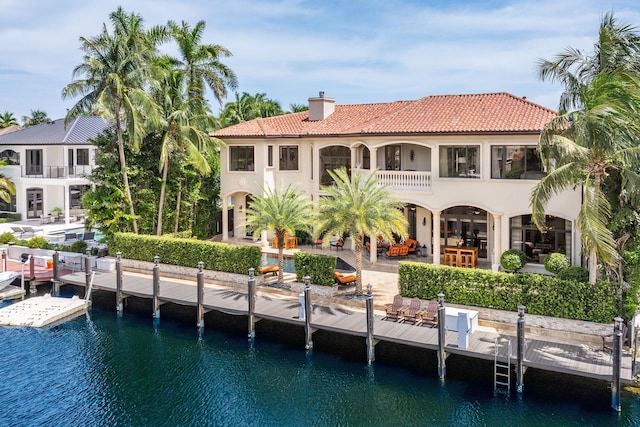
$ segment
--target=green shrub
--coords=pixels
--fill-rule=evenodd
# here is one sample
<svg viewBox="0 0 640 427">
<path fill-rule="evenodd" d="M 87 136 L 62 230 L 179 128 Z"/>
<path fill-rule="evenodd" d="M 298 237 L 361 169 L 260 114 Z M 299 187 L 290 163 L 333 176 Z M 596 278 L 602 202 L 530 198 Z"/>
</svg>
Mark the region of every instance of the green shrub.
<svg viewBox="0 0 640 427">
<path fill-rule="evenodd" d="M 561 280 L 570 280 L 587 283 L 589 280 L 589 273 L 587 269 L 583 267 L 577 266 L 569 266 L 562 269 L 557 273 L 556 277 Z"/>
<path fill-rule="evenodd" d="M 515 249 L 507 249 L 502 255 L 500 259 L 500 263 L 503 269 L 510 271 L 515 272 L 521 269 L 526 264 L 527 260 L 526 254 L 523 251 Z"/>
<path fill-rule="evenodd" d="M 109 241 L 109 253 L 114 254 L 121 252 L 124 258 L 146 261 L 152 261 L 155 255 L 159 255 L 161 263 L 191 267 L 196 267 L 201 260 L 204 264 L 204 269 L 242 274 L 248 274 L 249 268 L 253 268 L 257 270 L 260 264 L 261 250 L 258 246 L 240 245 L 205 241 L 194 239 L 174 239 L 161 236 L 138 235 L 131 233 L 116 233 Z"/>
<path fill-rule="evenodd" d="M 297 252 L 294 256 L 294 262 L 296 273 L 296 280 L 299 282 L 304 282 L 304 277 L 308 275 L 311 283 L 324 286 L 332 286 L 335 282 L 334 273 L 337 260 L 336 256 L 318 254 L 314 254 L 303 252 Z"/>
<path fill-rule="evenodd" d="M 16 237 L 10 232 L 5 232 L 1 234 L 0 235 L 0 244 L 6 244 L 10 242 L 14 242 L 16 241 Z"/>
<path fill-rule="evenodd" d="M 26 246 L 30 248 L 37 248 L 46 249 L 53 248 L 53 246 L 49 244 L 45 238 L 44 237 L 36 236 L 27 241 Z"/>
<path fill-rule="evenodd" d="M 72 243 L 69 248 L 70 251 L 73 252 L 84 254 L 86 252 L 87 244 L 87 243 L 81 240 L 79 240 Z"/>
<path fill-rule="evenodd" d="M 415 262 L 401 261 L 399 265 L 399 286 L 401 295 L 408 298 L 437 299 L 438 293 L 443 293 L 448 303 L 515 311 L 519 305 L 525 305 L 527 313 L 556 317 L 606 323 L 618 315 L 615 293 L 611 284 L 606 281 L 598 281 L 595 285 L 571 280 L 561 280 L 556 277 L 538 274 L 523 273 L 519 274 L 433 265 Z"/>
<path fill-rule="evenodd" d="M 570 261 L 568 257 L 564 254 L 558 253 L 551 253 L 544 258 L 544 266 L 546 270 L 552 273 L 557 274 L 563 269 L 570 266 Z"/>
</svg>

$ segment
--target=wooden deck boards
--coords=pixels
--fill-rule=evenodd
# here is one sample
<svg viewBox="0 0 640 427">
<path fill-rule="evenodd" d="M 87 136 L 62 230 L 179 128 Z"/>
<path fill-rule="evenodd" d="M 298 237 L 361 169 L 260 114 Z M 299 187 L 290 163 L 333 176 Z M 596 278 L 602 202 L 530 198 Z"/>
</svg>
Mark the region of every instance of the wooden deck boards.
<svg viewBox="0 0 640 427">
<path fill-rule="evenodd" d="M 524 357 L 524 366 L 538 369 L 594 378 L 610 381 L 612 374 L 612 357 L 601 350 L 584 344 L 550 342 L 534 337 L 526 337 Z M 399 344 L 433 350 L 438 349 L 438 329 L 385 320 L 382 315 L 374 315 L 374 339 Z M 314 330 L 322 330 L 362 337 L 366 336 L 366 316 L 364 312 L 333 306 L 312 305 L 311 325 Z M 480 329 L 469 336 L 467 349 L 458 347 L 458 332 L 446 331 L 446 353 L 487 360 L 494 360 L 495 338 L 501 339 L 504 344 L 509 338 L 512 343 L 512 364 L 516 357 L 516 337 Z M 299 302 L 297 298 L 282 298 L 257 291 L 255 309 L 256 320 L 266 319 L 293 324 L 304 325 L 304 321 L 298 318 Z M 247 315 L 248 304 L 246 291 L 223 288 L 204 287 L 204 307 L 206 311 L 214 310 L 234 315 Z M 195 306 L 197 302 L 195 280 L 190 284 L 161 277 L 160 284 L 160 301 Z M 152 298 L 152 276 L 123 274 L 123 294 L 146 298 Z M 115 273 L 95 272 L 94 289 L 115 291 Z M 79 272 L 60 277 L 63 282 L 83 286 L 85 285 L 85 273 Z M 631 381 L 631 355 L 623 353 L 622 376 L 624 381 Z M 502 350 L 498 359 L 506 360 L 506 350 Z"/>
</svg>

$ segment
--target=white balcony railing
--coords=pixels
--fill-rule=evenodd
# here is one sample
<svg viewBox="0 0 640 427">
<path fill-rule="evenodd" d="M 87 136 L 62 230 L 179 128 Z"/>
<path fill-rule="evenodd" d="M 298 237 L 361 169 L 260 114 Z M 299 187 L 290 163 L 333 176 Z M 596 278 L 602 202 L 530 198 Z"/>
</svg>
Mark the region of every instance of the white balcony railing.
<svg viewBox="0 0 640 427">
<path fill-rule="evenodd" d="M 376 176 L 380 184 L 389 186 L 391 190 L 400 191 L 409 191 L 432 192 L 432 187 L 431 172 L 421 171 L 389 171 L 385 170 L 376 172 Z"/>
<path fill-rule="evenodd" d="M 30 165 L 24 166 L 21 167 L 21 176 L 31 178 L 52 178 L 57 179 L 80 178 L 85 178 L 89 176 L 93 169 L 93 165 L 79 165 L 71 167 L 57 166 Z"/>
</svg>

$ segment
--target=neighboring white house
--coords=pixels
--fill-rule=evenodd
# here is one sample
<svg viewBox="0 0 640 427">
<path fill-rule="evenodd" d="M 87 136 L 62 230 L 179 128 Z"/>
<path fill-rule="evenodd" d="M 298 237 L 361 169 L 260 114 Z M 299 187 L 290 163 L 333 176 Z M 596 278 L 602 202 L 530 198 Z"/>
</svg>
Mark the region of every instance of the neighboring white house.
<svg viewBox="0 0 640 427">
<path fill-rule="evenodd" d="M 12 179 L 16 187 L 16 195 L 9 204 L 0 202 L 0 210 L 20 213 L 23 219 L 37 219 L 50 220 L 49 214 L 57 208 L 63 211 L 63 220 L 68 224 L 74 215 L 83 215 L 81 200 L 83 194 L 91 186 L 88 177 L 95 166 L 95 149 L 90 140 L 97 136 L 109 126 L 102 117 L 77 117 L 65 126 L 63 118 L 0 135 L 0 160 L 6 161 L 6 165 L 2 170 L 2 174 Z"/>
<path fill-rule="evenodd" d="M 261 188 L 295 183 L 315 200 L 322 196 L 321 185 L 332 184 L 327 171 L 344 165 L 354 173 L 376 173 L 380 183 L 388 185 L 395 196 L 404 202 L 410 237 L 417 239 L 432 254 L 441 254 L 443 247 L 463 239 L 464 245 L 478 247 L 479 256 L 496 265 L 502 252 L 510 247 L 525 250 L 531 262 L 539 262 L 550 252 L 567 253 L 574 264 L 580 264 L 580 238 L 574 227 L 580 204 L 580 191 L 571 191 L 552 199 L 548 207 L 546 225 L 542 231 L 537 229 L 531 220 L 529 196 L 532 189 L 545 172 L 536 151 L 540 130 L 556 115 L 554 111 L 506 93 L 436 96 L 428 96 L 419 100 L 371 104 L 339 105 L 322 93 L 309 99 L 309 111 L 253 120 L 217 131 L 213 134 L 227 143 L 221 154 L 221 195 L 223 212 L 233 204 L 234 236 L 246 235 L 242 225 L 243 207 L 247 206 L 249 194 L 261 194 Z M 229 238 L 227 215 L 223 215 L 223 241 Z M 434 256 L 434 264 L 440 264 L 440 256 Z M 376 252 L 372 251 L 371 260 L 375 262 Z"/>
</svg>

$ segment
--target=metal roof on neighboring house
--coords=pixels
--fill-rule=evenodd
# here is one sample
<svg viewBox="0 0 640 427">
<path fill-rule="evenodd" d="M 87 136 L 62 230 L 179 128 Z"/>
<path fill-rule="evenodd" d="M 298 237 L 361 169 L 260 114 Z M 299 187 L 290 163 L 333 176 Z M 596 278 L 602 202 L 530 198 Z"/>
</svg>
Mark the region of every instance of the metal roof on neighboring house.
<svg viewBox="0 0 640 427">
<path fill-rule="evenodd" d="M 335 105 L 335 111 L 324 120 L 310 121 L 308 112 L 295 113 L 272 117 L 255 119 L 218 130 L 211 135 L 221 138 L 248 138 L 341 136 L 432 135 L 491 134 L 536 134 L 541 132 L 544 126 L 558 114 L 554 111 L 506 92 L 481 94 L 428 96 L 417 100 L 370 104 Z"/>
<path fill-rule="evenodd" d="M 0 145 L 45 145 L 92 144 L 89 140 L 95 138 L 104 130 L 109 127 L 109 123 L 101 117 L 95 116 L 82 116 L 74 119 L 65 126 L 65 119 L 60 119 L 32 126 L 6 134 L 0 135 Z"/>
</svg>

